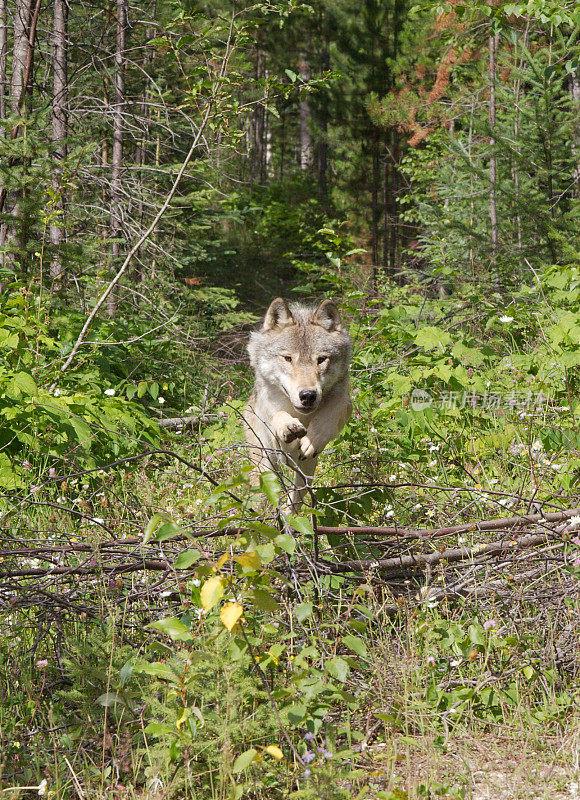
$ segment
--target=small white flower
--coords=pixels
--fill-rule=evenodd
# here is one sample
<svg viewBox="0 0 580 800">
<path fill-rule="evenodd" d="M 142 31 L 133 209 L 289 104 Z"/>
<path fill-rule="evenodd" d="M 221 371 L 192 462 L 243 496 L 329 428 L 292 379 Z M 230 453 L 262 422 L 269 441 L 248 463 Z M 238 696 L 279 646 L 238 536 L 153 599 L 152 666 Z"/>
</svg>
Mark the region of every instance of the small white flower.
<svg viewBox="0 0 580 800">
<path fill-rule="evenodd" d="M 159 395 L 158 400 L 159 405 L 163 405 L 165 402 L 165 398 Z"/>
<path fill-rule="evenodd" d="M 422 507 L 420 503 L 419 503 L 415 505 L 412 510 L 415 511 L 419 511 L 421 508 Z"/>
<path fill-rule="evenodd" d="M 104 394 L 108 396 L 113 396 L 116 394 L 116 390 L 112 388 L 111 388 L 104 390 Z"/>
<path fill-rule="evenodd" d="M 540 440 L 536 440 L 532 445 L 532 450 L 538 452 L 536 451 L 540 451 L 544 448 Z"/>
<path fill-rule="evenodd" d="M 440 447 L 440 444 L 436 444 L 438 445 L 432 445 L 429 447 L 429 451 L 431 452 L 435 451 L 439 451 Z"/>
<path fill-rule="evenodd" d="M 166 590 L 162 592 L 161 591 L 160 597 L 162 598 L 166 598 L 171 596 L 172 595 L 172 591 L 170 590 Z"/>
<path fill-rule="evenodd" d="M 510 323 L 514 321 L 514 318 L 509 316 L 504 315 L 500 317 L 499 316 L 499 321 L 503 323 Z"/>
<path fill-rule="evenodd" d="M 385 516 L 386 518 L 390 518 L 393 517 L 395 512 L 392 510 L 391 510 L 387 512 Z"/>
<path fill-rule="evenodd" d="M 199 579 L 195 578 L 191 580 L 190 583 L 193 586 L 198 587 L 201 585 L 201 581 Z"/>
<path fill-rule="evenodd" d="M 61 395 L 62 394 L 62 390 L 58 388 L 55 388 L 54 392 L 54 396 L 57 397 Z"/>
<path fill-rule="evenodd" d="M 396 482 L 397 480 L 397 476 L 395 475 L 390 475 L 389 477 L 389 481 L 392 482 Z"/>
<path fill-rule="evenodd" d="M 458 543 L 460 544 L 464 544 L 467 540 L 468 539 L 464 536 L 460 536 L 459 538 L 458 536 Z"/>
<path fill-rule="evenodd" d="M 43 779 L 39 785 L 38 788 L 38 795 L 43 796 L 47 794 L 47 780 Z"/>
<path fill-rule="evenodd" d="M 462 662 L 462 660 L 460 659 L 455 659 L 450 662 L 450 666 L 454 667 L 459 666 Z"/>
<path fill-rule="evenodd" d="M 429 509 L 426 513 L 426 515 L 430 518 L 434 517 L 436 513 L 436 510 L 434 509 Z"/>
<path fill-rule="evenodd" d="M 569 519 L 569 523 L 567 524 L 574 526 L 579 526 L 580 524 L 580 516 L 574 516 Z"/>
<path fill-rule="evenodd" d="M 431 460 L 429 463 L 429 467 L 433 467 L 437 465 L 437 461 L 435 460 Z"/>
</svg>

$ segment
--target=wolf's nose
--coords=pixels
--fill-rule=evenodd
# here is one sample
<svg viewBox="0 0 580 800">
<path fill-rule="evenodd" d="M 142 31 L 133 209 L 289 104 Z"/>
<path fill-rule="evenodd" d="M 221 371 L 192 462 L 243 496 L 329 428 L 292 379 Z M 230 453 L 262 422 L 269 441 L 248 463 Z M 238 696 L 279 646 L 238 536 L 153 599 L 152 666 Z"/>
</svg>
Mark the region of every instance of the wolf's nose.
<svg viewBox="0 0 580 800">
<path fill-rule="evenodd" d="M 299 393 L 299 398 L 301 402 L 304 407 L 309 408 L 313 406 L 316 400 L 317 396 L 317 391 L 308 389 L 306 390 L 301 390 Z"/>
</svg>

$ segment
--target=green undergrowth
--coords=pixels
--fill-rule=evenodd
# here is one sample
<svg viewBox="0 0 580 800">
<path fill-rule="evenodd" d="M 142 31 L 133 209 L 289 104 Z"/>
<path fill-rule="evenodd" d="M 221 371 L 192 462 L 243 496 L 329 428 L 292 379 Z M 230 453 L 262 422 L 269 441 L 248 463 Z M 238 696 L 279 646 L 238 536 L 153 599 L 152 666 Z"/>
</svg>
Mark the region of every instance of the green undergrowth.
<svg viewBox="0 0 580 800">
<path fill-rule="evenodd" d="M 35 577 L 25 586 L 34 603 L 7 602 L 1 648 L 0 721 L 2 732 L 1 785 L 7 797 L 18 797 L 18 787 L 44 787 L 51 798 L 83 796 L 134 798 L 372 798 L 391 800 L 475 797 L 476 777 L 488 768 L 507 775 L 515 750 L 521 758 L 521 780 L 514 791 L 529 797 L 535 784 L 525 760 L 544 766 L 546 796 L 577 781 L 573 753 L 578 744 L 577 595 L 574 588 L 580 569 L 579 519 L 562 529 L 543 562 L 506 560 L 500 568 L 442 564 L 430 571 L 384 578 L 374 561 L 400 553 L 402 544 L 340 535 L 316 536 L 312 525 L 396 525 L 413 530 L 578 506 L 577 382 L 580 359 L 580 275 L 574 266 L 548 269 L 509 298 L 483 294 L 467 284 L 442 300 L 420 284 L 384 287 L 378 298 L 368 299 L 351 286 L 343 308 L 354 339 L 353 380 L 354 414 L 342 434 L 322 457 L 314 506 L 282 522 L 286 476 L 263 475 L 259 489 L 250 489 L 239 419 L 250 376 L 232 371 L 232 382 L 211 408 L 212 418 L 180 433 L 162 432 L 152 421 L 166 391 L 171 414 L 203 407 L 203 398 L 190 395 L 180 407 L 170 388 L 172 377 L 141 373 L 137 381 L 118 374 L 99 385 L 75 372 L 51 391 L 50 353 L 58 346 L 47 325 L 33 352 L 18 319 L 33 312 L 20 292 L 5 300 L 2 414 L 15 431 L 2 452 L 14 483 L 5 486 L 3 523 L 12 542 L 90 543 L 94 549 L 66 563 L 95 565 L 97 576 L 62 590 L 47 585 L 41 602 Z M 171 571 L 100 573 L 101 542 L 141 540 L 152 557 L 170 559 Z M 500 534 L 471 529 L 424 546 L 479 548 Z M 362 558 L 366 565 L 351 574 L 329 574 L 311 564 L 316 547 L 325 562 Z M 2 569 L 61 563 L 56 555 L 16 556 L 4 553 Z M 37 415 L 50 401 L 77 407 L 78 422 L 52 412 L 50 430 Z M 97 420 L 101 433 L 82 445 L 83 427 Z M 119 425 L 118 445 L 102 432 Z M 109 466 L 116 458 L 139 458 Z"/>
</svg>

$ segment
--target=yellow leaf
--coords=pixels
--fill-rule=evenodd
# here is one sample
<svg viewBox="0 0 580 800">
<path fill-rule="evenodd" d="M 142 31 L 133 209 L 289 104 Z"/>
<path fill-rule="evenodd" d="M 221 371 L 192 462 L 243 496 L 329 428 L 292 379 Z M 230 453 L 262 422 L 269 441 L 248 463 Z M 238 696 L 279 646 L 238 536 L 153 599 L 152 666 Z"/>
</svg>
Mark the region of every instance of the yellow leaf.
<svg viewBox="0 0 580 800">
<path fill-rule="evenodd" d="M 220 612 L 220 618 L 223 624 L 230 633 L 244 612 L 242 605 L 236 602 L 232 602 L 224 605 Z"/>
<path fill-rule="evenodd" d="M 216 605 L 224 594 L 224 578 L 219 576 L 215 576 L 210 578 L 206 581 L 201 589 L 200 595 L 202 606 L 207 612 Z"/>
<path fill-rule="evenodd" d="M 176 720 L 176 726 L 178 730 L 182 728 L 180 727 L 186 722 L 190 715 L 189 709 L 185 708 L 184 708 L 183 712 L 179 719 Z"/>
<path fill-rule="evenodd" d="M 229 552 L 225 552 L 218 560 L 215 565 L 215 569 L 217 570 L 219 569 L 229 560 L 230 556 Z"/>
<path fill-rule="evenodd" d="M 270 745 L 264 748 L 264 752 L 272 756 L 279 761 L 284 758 L 283 753 L 279 747 L 275 745 Z"/>
<path fill-rule="evenodd" d="M 243 567 L 249 568 L 255 570 L 259 570 L 262 565 L 261 559 L 257 552 L 252 551 L 243 553 L 235 557 L 236 562 L 240 564 Z"/>
</svg>

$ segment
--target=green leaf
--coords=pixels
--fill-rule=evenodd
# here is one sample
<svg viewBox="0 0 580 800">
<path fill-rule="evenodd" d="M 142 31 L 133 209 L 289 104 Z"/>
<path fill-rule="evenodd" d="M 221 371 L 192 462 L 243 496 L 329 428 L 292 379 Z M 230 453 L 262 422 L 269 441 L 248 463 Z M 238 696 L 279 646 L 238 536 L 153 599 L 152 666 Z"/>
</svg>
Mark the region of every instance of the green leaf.
<svg viewBox="0 0 580 800">
<path fill-rule="evenodd" d="M 474 625 L 470 625 L 468 631 L 469 637 L 472 643 L 478 645 L 485 646 L 485 637 L 480 627 Z"/>
<path fill-rule="evenodd" d="M 158 513 L 155 513 L 148 522 L 144 532 L 143 539 L 144 544 L 148 542 L 155 531 L 163 521 L 166 517 L 166 515 Z"/>
<path fill-rule="evenodd" d="M 288 515 L 288 522 L 297 532 L 302 533 L 306 535 L 313 535 L 314 533 L 313 527 L 311 521 L 308 517 L 304 516 L 296 516 Z"/>
<path fill-rule="evenodd" d="M 147 627 L 157 630 L 169 636 L 174 641 L 191 641 L 193 638 L 189 628 L 176 618 L 167 618 L 162 620 L 154 622 L 148 624 Z"/>
<path fill-rule="evenodd" d="M 119 673 L 119 682 L 121 687 L 125 686 L 125 685 L 131 676 L 133 672 L 133 665 L 131 661 L 127 661 L 121 669 Z"/>
<path fill-rule="evenodd" d="M 263 564 L 268 564 L 275 558 L 276 552 L 273 544 L 269 542 L 262 545 L 256 545 L 256 551 L 259 555 Z"/>
<path fill-rule="evenodd" d="M 175 734 L 175 729 L 172 727 L 166 724 L 151 722 L 146 726 L 144 730 L 145 734 L 153 736 L 160 737 L 166 735 L 171 735 Z"/>
<path fill-rule="evenodd" d="M 358 655 L 364 658 L 368 657 L 368 652 L 367 647 L 364 641 L 360 638 L 349 634 L 350 635 L 345 635 L 342 639 L 342 643 L 357 655 Z"/>
<path fill-rule="evenodd" d="M 326 671 L 333 677 L 341 682 L 345 682 L 349 671 L 349 667 L 346 661 L 340 657 L 335 657 L 326 663 L 325 666 Z"/>
<path fill-rule="evenodd" d="M 165 664 L 161 662 L 156 662 L 152 663 L 139 663 L 134 665 L 134 671 L 138 673 L 142 673 L 154 676 L 167 681 L 173 684 L 177 684 L 180 682 L 178 676 Z"/>
<path fill-rule="evenodd" d="M 279 506 L 279 496 L 282 488 L 276 474 L 270 471 L 267 471 L 260 474 L 259 482 L 261 491 L 266 495 L 271 504 L 277 507 Z"/>
<path fill-rule="evenodd" d="M 38 394 L 38 388 L 32 376 L 25 372 L 18 372 L 13 377 L 11 383 L 12 387 L 17 390 L 19 396 L 20 393 L 30 396 L 34 396 Z"/>
<path fill-rule="evenodd" d="M 268 592 L 262 589 L 255 589 L 252 593 L 253 601 L 257 608 L 267 612 L 274 612 L 279 609 L 279 605 L 276 599 Z"/>
<path fill-rule="evenodd" d="M 435 326 L 426 326 L 418 331 L 414 339 L 416 345 L 423 347 L 426 350 L 438 349 L 442 352 L 451 341 L 451 336 L 445 331 Z"/>
<path fill-rule="evenodd" d="M 161 542 L 175 537 L 183 533 L 182 529 L 174 522 L 170 521 L 160 526 L 153 537 L 154 541 Z"/>
<path fill-rule="evenodd" d="M 288 554 L 291 555 L 293 554 L 296 548 L 296 540 L 290 535 L 292 534 L 284 533 L 279 535 L 275 539 L 275 544 L 281 549 Z"/>
<path fill-rule="evenodd" d="M 251 748 L 238 756 L 234 762 L 232 770 L 234 774 L 241 772 L 249 767 L 249 765 L 253 762 L 257 755 L 257 751 L 253 748 Z"/>
<path fill-rule="evenodd" d="M 101 705 L 105 707 L 109 707 L 117 705 L 126 705 L 122 698 L 119 697 L 118 693 L 114 692 L 108 692 L 103 694 L 102 694 L 97 698 L 96 702 Z"/>
<path fill-rule="evenodd" d="M 295 609 L 294 613 L 296 618 L 300 623 L 312 615 L 313 611 L 313 604 L 310 602 L 305 602 L 298 605 Z"/>
<path fill-rule="evenodd" d="M 9 349 L 17 349 L 19 341 L 19 337 L 18 333 L 12 332 L 4 328 L 0 328 L 0 348 Z"/>
<path fill-rule="evenodd" d="M 291 724 L 296 725 L 302 722 L 307 712 L 306 705 L 299 703 L 295 703 L 290 706 L 287 710 L 287 715 L 289 720 Z"/>
<path fill-rule="evenodd" d="M 199 550 L 188 550 L 180 553 L 176 560 L 174 564 L 174 569 L 187 569 L 195 563 L 201 558 L 202 554 Z"/>
</svg>

